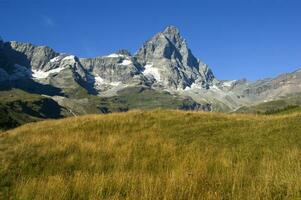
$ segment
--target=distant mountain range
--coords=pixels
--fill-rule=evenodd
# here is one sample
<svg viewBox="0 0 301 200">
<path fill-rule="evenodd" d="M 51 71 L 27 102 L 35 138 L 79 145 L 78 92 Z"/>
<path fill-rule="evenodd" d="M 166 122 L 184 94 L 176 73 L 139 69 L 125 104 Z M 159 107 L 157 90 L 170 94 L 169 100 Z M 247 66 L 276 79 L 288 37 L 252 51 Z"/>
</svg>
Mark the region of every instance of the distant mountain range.
<svg viewBox="0 0 301 200">
<path fill-rule="evenodd" d="M 157 34 L 143 44 L 136 54 L 132 55 L 126 50 L 120 50 L 112 54 L 93 58 L 79 58 L 74 55 L 59 53 L 46 46 L 37 46 L 27 43 L 13 41 L 5 42 L 0 37 L 0 87 L 2 91 L 0 99 L 8 98 L 8 90 L 18 94 L 26 92 L 27 95 L 34 94 L 50 100 L 57 104 L 57 108 L 64 110 L 65 115 L 77 115 L 91 113 L 102 113 L 127 110 L 137 108 L 154 108 L 158 107 L 178 109 L 187 109 L 230 112 L 262 103 L 282 99 L 301 92 L 301 70 L 286 74 L 273 78 L 251 82 L 244 79 L 240 80 L 218 80 L 208 66 L 194 56 L 177 28 L 169 25 L 164 31 Z"/>
</svg>

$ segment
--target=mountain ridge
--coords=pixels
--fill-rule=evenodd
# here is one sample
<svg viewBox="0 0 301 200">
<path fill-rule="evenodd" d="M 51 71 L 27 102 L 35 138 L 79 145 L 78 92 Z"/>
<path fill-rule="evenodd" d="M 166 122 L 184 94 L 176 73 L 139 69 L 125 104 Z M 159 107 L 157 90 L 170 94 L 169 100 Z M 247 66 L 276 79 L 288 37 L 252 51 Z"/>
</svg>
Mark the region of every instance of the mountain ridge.
<svg viewBox="0 0 301 200">
<path fill-rule="evenodd" d="M 223 81 L 216 78 L 209 66 L 193 55 L 186 41 L 182 36 L 178 28 L 174 26 L 167 26 L 163 31 L 156 34 L 145 42 L 133 55 L 128 51 L 124 49 L 119 50 L 111 54 L 92 58 L 80 58 L 71 54 L 59 53 L 47 46 L 38 46 L 28 43 L 13 41 L 5 42 L 0 39 L 0 86 L 8 85 L 10 87 L 25 88 L 31 92 L 50 96 L 54 99 L 62 99 L 81 102 L 97 97 L 106 98 L 118 97 L 119 93 L 123 91 L 139 91 L 126 88 L 148 88 L 158 93 L 167 92 L 172 97 L 188 98 L 195 102 L 197 109 L 210 107 L 209 111 L 232 111 L 244 106 L 249 106 L 263 102 L 272 101 L 297 92 L 301 92 L 301 71 L 297 70 L 291 73 L 283 74 L 273 78 L 251 82 L 245 79 Z"/>
</svg>

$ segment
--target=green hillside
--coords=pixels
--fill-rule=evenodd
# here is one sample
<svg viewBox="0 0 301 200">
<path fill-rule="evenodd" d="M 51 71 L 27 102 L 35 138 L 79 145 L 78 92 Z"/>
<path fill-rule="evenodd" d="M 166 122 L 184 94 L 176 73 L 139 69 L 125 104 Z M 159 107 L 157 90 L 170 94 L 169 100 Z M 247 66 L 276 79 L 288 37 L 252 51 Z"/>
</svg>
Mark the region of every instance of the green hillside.
<svg viewBox="0 0 301 200">
<path fill-rule="evenodd" d="M 0 199 L 301 199 L 301 128 L 300 124 L 301 114 L 279 115 L 247 115 L 159 110 L 153 111 L 133 111 L 125 113 L 102 115 L 92 115 L 55 120 L 51 120 L 28 124 L 1 134 L 0 139 Z"/>
<path fill-rule="evenodd" d="M 16 89 L 11 89 L 13 90 L 8 90 L 0 91 L 0 130 L 3 130 L 11 128 L 30 122 L 38 121 L 43 119 L 52 118 L 59 118 L 70 115 L 67 111 L 56 103 L 56 102 L 49 98 L 34 94 L 28 93 L 24 91 Z"/>
<path fill-rule="evenodd" d="M 244 106 L 235 111 L 237 113 L 242 113 L 271 114 L 287 114 L 291 113 L 298 112 L 300 111 L 301 101 L 301 96 L 300 92 L 295 94 L 289 95 L 281 98 L 277 100 L 270 101 L 247 107 L 248 106 Z"/>
</svg>

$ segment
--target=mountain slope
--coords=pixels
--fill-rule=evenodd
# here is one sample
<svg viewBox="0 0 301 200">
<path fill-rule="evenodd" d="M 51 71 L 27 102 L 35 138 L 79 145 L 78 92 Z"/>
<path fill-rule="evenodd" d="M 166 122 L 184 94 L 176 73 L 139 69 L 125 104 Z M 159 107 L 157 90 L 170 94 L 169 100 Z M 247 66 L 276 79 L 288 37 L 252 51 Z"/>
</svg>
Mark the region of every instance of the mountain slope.
<svg viewBox="0 0 301 200">
<path fill-rule="evenodd" d="M 49 98 L 38 95 L 34 95 L 20 90 L 13 89 L 8 91 L 0 91 L 0 130 L 3 130 L 16 127 L 25 123 L 43 120 L 43 119 L 56 118 L 60 118 L 70 116 L 70 113 L 62 107 L 58 105 L 55 101 Z"/>
<path fill-rule="evenodd" d="M 292 94 L 278 97 L 277 100 L 274 100 L 256 104 L 251 106 L 245 106 L 238 108 L 240 109 L 235 110 L 236 113 L 252 113 L 271 114 L 280 112 L 285 111 L 289 112 L 289 110 L 299 110 L 297 109 L 301 104 L 301 94 L 299 93 L 294 93 Z"/>
</svg>

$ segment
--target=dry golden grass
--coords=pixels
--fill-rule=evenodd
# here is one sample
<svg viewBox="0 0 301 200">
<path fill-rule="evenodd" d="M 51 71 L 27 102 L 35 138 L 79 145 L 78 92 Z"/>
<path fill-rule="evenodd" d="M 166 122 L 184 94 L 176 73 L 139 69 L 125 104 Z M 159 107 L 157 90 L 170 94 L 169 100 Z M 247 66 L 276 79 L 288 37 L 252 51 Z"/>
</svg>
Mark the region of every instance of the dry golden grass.
<svg viewBox="0 0 301 200">
<path fill-rule="evenodd" d="M 104 115 L 92 115 L 80 117 L 46 121 L 29 124 L 1 134 L 0 139 L 0 198 L 7 199 L 147 199 L 296 199 L 301 198 L 301 114 L 277 116 L 235 115 L 212 113 L 158 110 L 152 111 L 136 111 Z"/>
</svg>

